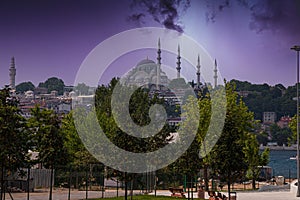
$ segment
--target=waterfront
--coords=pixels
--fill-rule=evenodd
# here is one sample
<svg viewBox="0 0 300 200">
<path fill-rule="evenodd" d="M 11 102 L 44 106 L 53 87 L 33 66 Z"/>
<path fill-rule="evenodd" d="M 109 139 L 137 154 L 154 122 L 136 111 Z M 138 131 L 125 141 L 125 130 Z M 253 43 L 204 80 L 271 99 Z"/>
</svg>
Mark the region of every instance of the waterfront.
<svg viewBox="0 0 300 200">
<path fill-rule="evenodd" d="M 290 157 L 295 157 L 297 152 L 298 151 L 293 151 L 275 150 L 271 150 L 270 153 L 270 161 L 268 165 L 268 166 L 272 167 L 273 173 L 272 171 L 273 176 L 283 176 L 286 178 L 295 178 L 297 177 L 297 173 L 296 168 L 297 170 L 296 160 L 291 160 Z"/>
</svg>

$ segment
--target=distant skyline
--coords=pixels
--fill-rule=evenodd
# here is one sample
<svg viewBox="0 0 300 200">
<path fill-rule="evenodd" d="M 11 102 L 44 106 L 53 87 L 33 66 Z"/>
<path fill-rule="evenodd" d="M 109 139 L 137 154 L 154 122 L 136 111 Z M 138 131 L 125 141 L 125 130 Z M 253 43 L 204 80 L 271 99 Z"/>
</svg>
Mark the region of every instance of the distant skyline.
<svg viewBox="0 0 300 200">
<path fill-rule="evenodd" d="M 78 69 L 85 58 L 99 43 L 112 36 L 126 30 L 141 27 L 164 27 L 177 29 L 195 40 L 205 48 L 212 58 L 217 58 L 219 70 L 223 78 L 228 80 L 235 79 L 259 84 L 266 83 L 273 85 L 280 83 L 286 86 L 296 85 L 296 53 L 289 49 L 294 45 L 300 45 L 300 2 L 296 0 L 275 0 L 271 1 L 267 0 L 245 1 L 235 0 L 202 1 L 190 0 L 179 5 L 173 4 L 179 13 L 174 12 L 171 7 L 167 16 L 162 14 L 165 7 L 149 12 L 149 8 L 145 7 L 147 1 L 142 0 L 140 4 L 134 4 L 135 0 L 112 0 L 108 1 L 98 0 L 53 0 L 49 1 L 31 0 L 7 0 L 0 2 L 0 41 L 1 45 L 0 52 L 0 87 L 9 84 L 9 69 L 11 57 L 15 57 L 17 73 L 16 78 L 16 84 L 27 81 L 33 82 L 36 86 L 51 77 L 57 77 L 63 79 L 66 85 L 72 85 Z M 129 67 L 148 56 L 154 60 L 156 55 L 150 52 L 149 55 L 138 53 L 127 63 Z M 124 69 L 117 70 L 114 66 L 115 71 L 111 70 L 107 75 L 112 77 L 124 73 Z M 170 22 L 169 16 L 173 17 Z"/>
</svg>

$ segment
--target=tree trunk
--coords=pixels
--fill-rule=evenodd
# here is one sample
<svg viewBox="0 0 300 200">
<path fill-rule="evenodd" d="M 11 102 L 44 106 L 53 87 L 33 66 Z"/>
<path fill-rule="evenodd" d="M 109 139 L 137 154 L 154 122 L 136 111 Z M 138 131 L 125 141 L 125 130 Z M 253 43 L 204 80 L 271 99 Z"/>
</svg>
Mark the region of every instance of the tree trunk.
<svg viewBox="0 0 300 200">
<path fill-rule="evenodd" d="M 204 171 L 204 177 L 205 191 L 208 191 L 209 190 L 209 186 L 208 173 L 208 168 L 205 164 Z"/>
<path fill-rule="evenodd" d="M 256 188 L 256 182 L 254 178 L 252 180 L 252 189 L 255 190 Z"/>
<path fill-rule="evenodd" d="M 124 199 L 127 200 L 128 192 L 127 194 L 128 190 L 127 177 L 127 172 L 125 172 L 125 182 L 124 180 L 125 184 L 125 194 Z"/>
<path fill-rule="evenodd" d="M 2 161 L 1 172 L 1 189 L 0 200 L 2 200 L 3 196 L 4 184 L 4 166 Z"/>
<path fill-rule="evenodd" d="M 130 199 L 132 200 L 133 198 L 133 178 L 131 181 L 131 188 L 130 197 L 131 195 Z"/>
<path fill-rule="evenodd" d="M 231 188 L 230 190 L 231 186 L 230 179 L 228 176 L 228 183 L 227 181 L 228 191 L 228 200 L 232 199 L 231 198 L 230 196 Z"/>
<path fill-rule="evenodd" d="M 252 170 L 253 179 L 252 180 L 252 189 L 255 190 L 256 188 L 256 182 L 255 184 L 256 180 L 256 175 L 254 170 Z"/>
<path fill-rule="evenodd" d="M 31 170 L 29 166 L 28 168 L 27 171 L 28 169 L 27 176 L 27 200 L 30 200 L 30 194 L 29 196 L 30 192 L 30 170 Z"/>
<path fill-rule="evenodd" d="M 51 171 L 50 175 L 51 173 L 50 182 L 50 189 L 49 196 L 49 200 L 52 200 L 52 190 L 53 176 L 54 169 L 55 168 L 51 167 Z"/>
<path fill-rule="evenodd" d="M 76 172 L 76 182 L 74 188 L 77 189 L 78 189 L 78 183 L 79 181 L 78 172 Z"/>
<path fill-rule="evenodd" d="M 68 200 L 72 199 L 71 198 L 71 187 L 72 173 L 71 167 L 70 167 L 69 171 L 69 175 L 68 186 L 69 184 L 68 193 Z"/>
</svg>

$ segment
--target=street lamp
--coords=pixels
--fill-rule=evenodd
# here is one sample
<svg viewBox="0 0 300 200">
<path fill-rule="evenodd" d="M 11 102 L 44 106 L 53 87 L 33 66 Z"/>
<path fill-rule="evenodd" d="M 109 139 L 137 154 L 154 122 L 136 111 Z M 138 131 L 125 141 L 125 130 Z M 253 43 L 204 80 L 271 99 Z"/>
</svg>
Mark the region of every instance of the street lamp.
<svg viewBox="0 0 300 200">
<path fill-rule="evenodd" d="M 299 157 L 300 159 L 299 148 L 299 56 L 300 46 L 294 45 L 296 46 L 291 47 L 291 50 L 293 50 L 297 52 L 297 82 L 296 86 L 297 90 L 297 113 L 296 111 L 297 117 L 297 150 L 297 183 L 297 192 L 296 197 L 300 197 L 300 171 L 299 173 L 300 167 L 300 162 Z"/>
</svg>

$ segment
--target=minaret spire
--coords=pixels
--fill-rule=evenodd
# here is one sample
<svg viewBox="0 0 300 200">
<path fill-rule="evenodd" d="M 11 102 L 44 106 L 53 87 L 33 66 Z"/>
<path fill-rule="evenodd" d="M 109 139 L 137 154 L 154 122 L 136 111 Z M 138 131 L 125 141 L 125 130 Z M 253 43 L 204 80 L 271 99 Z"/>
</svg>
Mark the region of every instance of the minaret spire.
<svg viewBox="0 0 300 200">
<path fill-rule="evenodd" d="M 215 63 L 214 76 L 214 86 L 216 89 L 217 85 L 217 78 L 218 80 L 217 71 L 218 73 L 217 66 L 217 61 L 215 58 Z"/>
<path fill-rule="evenodd" d="M 181 63 L 180 58 L 181 60 L 180 51 L 180 45 L 178 45 L 178 49 L 177 64 L 177 68 L 176 66 L 177 72 L 177 78 L 180 78 L 180 72 L 181 69 L 180 65 Z"/>
<path fill-rule="evenodd" d="M 16 72 L 15 63 L 15 59 L 13 56 L 11 59 L 10 69 L 9 67 L 10 84 L 11 89 L 15 89 L 15 80 Z"/>
<path fill-rule="evenodd" d="M 200 85 L 200 74 L 201 76 L 200 67 L 201 69 L 200 60 L 200 56 L 198 53 L 197 66 L 197 74 L 196 72 L 197 78 L 197 86 L 199 89 Z"/>
<path fill-rule="evenodd" d="M 158 53 L 157 62 L 157 74 L 156 87 L 158 91 L 160 88 L 160 82 L 161 76 L 160 78 L 161 66 L 161 50 L 160 37 L 158 40 L 158 46 L 157 55 Z"/>
</svg>

